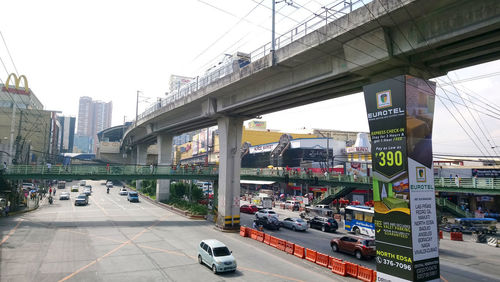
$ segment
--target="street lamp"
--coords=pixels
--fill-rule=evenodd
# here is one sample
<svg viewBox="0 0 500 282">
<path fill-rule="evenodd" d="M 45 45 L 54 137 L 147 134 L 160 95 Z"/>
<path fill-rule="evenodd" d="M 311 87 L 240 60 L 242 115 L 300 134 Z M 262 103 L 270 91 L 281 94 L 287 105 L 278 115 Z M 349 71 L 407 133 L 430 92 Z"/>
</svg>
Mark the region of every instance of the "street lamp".
<svg viewBox="0 0 500 282">
<path fill-rule="evenodd" d="M 275 45 L 275 7 L 276 3 L 279 3 L 284 2 L 288 5 L 292 6 L 293 4 L 293 0 L 282 0 L 280 1 L 272 0 L 272 37 L 271 46 L 272 62 L 272 66 L 275 66 L 276 64 Z"/>
</svg>

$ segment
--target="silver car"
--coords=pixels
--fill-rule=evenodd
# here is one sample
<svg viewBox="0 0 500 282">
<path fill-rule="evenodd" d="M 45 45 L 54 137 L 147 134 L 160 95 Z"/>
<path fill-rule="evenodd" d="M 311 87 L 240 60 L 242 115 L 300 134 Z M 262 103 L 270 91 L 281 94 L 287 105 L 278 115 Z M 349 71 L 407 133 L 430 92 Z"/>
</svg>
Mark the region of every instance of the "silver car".
<svg viewBox="0 0 500 282">
<path fill-rule="evenodd" d="M 283 227 L 291 229 L 294 231 L 306 231 L 308 228 L 308 226 L 307 222 L 300 218 L 286 218 L 282 221 Z"/>
<path fill-rule="evenodd" d="M 63 192 L 61 192 L 59 196 L 59 200 L 69 200 L 70 198 L 70 193 L 65 191 Z"/>
<path fill-rule="evenodd" d="M 201 241 L 198 246 L 198 262 L 201 264 L 205 264 L 211 268 L 214 274 L 221 272 L 225 272 L 229 271 L 233 272 L 236 271 L 237 265 L 236 261 L 231 252 L 224 244 L 217 240 L 213 239 L 207 239 Z"/>
</svg>

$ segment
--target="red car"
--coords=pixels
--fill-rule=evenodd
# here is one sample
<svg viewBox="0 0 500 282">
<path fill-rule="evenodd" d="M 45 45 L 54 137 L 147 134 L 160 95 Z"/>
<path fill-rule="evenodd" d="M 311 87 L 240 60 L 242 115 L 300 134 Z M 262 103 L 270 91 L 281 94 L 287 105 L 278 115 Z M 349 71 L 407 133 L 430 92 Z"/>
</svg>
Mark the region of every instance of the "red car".
<svg viewBox="0 0 500 282">
<path fill-rule="evenodd" d="M 247 204 L 240 206 L 240 212 L 242 213 L 246 213 L 255 214 L 258 210 L 257 206 L 253 205 L 245 205 Z"/>
<path fill-rule="evenodd" d="M 357 259 L 369 258 L 373 258 L 376 254 L 375 239 L 356 236 L 350 235 L 346 235 L 348 236 L 344 236 L 332 239 L 330 244 L 333 252 L 340 252 L 338 251 L 354 254 Z"/>
</svg>

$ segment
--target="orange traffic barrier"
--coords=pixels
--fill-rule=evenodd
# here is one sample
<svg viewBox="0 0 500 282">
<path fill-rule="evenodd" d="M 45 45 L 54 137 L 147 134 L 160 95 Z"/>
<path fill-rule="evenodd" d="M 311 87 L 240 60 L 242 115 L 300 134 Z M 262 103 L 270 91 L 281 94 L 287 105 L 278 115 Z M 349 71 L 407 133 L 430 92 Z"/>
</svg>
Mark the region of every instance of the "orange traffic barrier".
<svg viewBox="0 0 500 282">
<path fill-rule="evenodd" d="M 285 252 L 290 253 L 288 254 L 293 254 L 294 252 L 294 245 L 296 244 L 287 241 L 286 243 Z"/>
<path fill-rule="evenodd" d="M 456 241 L 463 241 L 463 237 L 461 232 L 450 232 L 450 239 Z"/>
<path fill-rule="evenodd" d="M 336 261 L 342 262 L 342 260 L 335 257 L 329 256 L 328 261 L 328 268 L 332 269 L 333 262 Z"/>
<path fill-rule="evenodd" d="M 439 232 L 439 239 L 443 239 L 443 232 L 441 229 Z"/>
<path fill-rule="evenodd" d="M 270 241 L 270 246 L 277 248 L 278 244 L 278 238 L 274 237 L 275 236 L 271 236 Z"/>
<path fill-rule="evenodd" d="M 360 280 L 367 282 L 372 282 L 373 278 L 373 270 L 365 267 L 359 266 L 358 267 L 358 273 L 357 278 Z"/>
<path fill-rule="evenodd" d="M 377 273 L 374 269 L 372 277 L 372 282 L 376 282 L 377 280 Z"/>
<path fill-rule="evenodd" d="M 306 248 L 306 260 L 313 262 L 313 263 L 317 261 L 316 260 L 317 252 L 308 248 Z"/>
<path fill-rule="evenodd" d="M 329 261 L 329 256 L 325 254 L 319 253 L 317 253 L 316 258 L 316 264 L 317 264 L 324 267 L 328 267 Z"/>
<path fill-rule="evenodd" d="M 281 239 L 278 239 L 278 243 L 277 248 L 278 249 L 282 251 L 285 251 L 286 247 L 286 241 Z"/>
<path fill-rule="evenodd" d="M 245 237 L 246 235 L 246 227 L 242 226 L 240 226 L 240 236 Z"/>
<path fill-rule="evenodd" d="M 357 277 L 358 275 L 358 265 L 353 263 L 347 262 L 345 262 L 346 269 L 346 273 L 349 275 L 353 277 Z"/>
<path fill-rule="evenodd" d="M 332 272 L 339 275 L 344 276 L 346 276 L 346 263 L 341 261 L 333 260 L 332 268 Z"/>
<path fill-rule="evenodd" d="M 300 246 L 296 244 L 294 246 L 294 255 L 302 259 L 305 257 L 305 248 Z"/>
<path fill-rule="evenodd" d="M 251 239 L 252 239 L 256 240 L 257 238 L 257 230 L 251 229 L 251 231 L 250 235 Z"/>
<path fill-rule="evenodd" d="M 257 236 L 256 240 L 260 242 L 263 242 L 264 238 L 264 232 L 260 231 L 257 231 Z"/>
<path fill-rule="evenodd" d="M 264 240 L 263 242 L 268 245 L 270 244 L 271 235 L 264 233 Z"/>
</svg>

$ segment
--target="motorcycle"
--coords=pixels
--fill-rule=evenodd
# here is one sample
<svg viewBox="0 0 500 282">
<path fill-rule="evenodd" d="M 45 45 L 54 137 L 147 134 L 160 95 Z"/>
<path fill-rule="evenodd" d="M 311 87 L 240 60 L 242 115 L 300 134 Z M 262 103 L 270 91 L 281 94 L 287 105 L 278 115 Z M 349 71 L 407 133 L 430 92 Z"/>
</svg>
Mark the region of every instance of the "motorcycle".
<svg viewBox="0 0 500 282">
<path fill-rule="evenodd" d="M 48 199 L 49 203 L 49 204 L 53 204 L 53 199 L 50 195 Z"/>
</svg>

